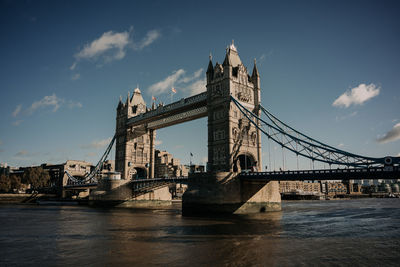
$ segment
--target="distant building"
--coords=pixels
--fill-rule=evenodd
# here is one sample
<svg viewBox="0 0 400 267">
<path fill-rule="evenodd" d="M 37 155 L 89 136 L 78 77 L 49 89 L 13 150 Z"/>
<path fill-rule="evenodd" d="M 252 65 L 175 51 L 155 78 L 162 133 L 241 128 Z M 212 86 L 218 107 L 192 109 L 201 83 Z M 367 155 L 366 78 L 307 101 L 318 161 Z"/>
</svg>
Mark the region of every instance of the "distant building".
<svg viewBox="0 0 400 267">
<path fill-rule="evenodd" d="M 347 189 L 347 193 L 350 194 L 361 194 L 362 184 L 360 183 L 355 183 L 351 182 L 351 180 L 347 182 L 344 182 L 345 186 L 346 184 Z"/>
<path fill-rule="evenodd" d="M 205 172 L 205 166 L 203 165 L 195 165 L 193 164 L 189 166 L 185 166 L 189 168 L 189 173 L 196 173 Z"/>
<path fill-rule="evenodd" d="M 105 174 L 111 172 L 115 172 L 115 160 L 106 160 L 103 164 L 103 166 L 102 173 Z"/>
<path fill-rule="evenodd" d="M 42 168 L 49 173 L 50 177 L 50 186 L 55 186 L 57 194 L 61 195 L 63 186 L 67 185 L 68 179 L 68 175 L 67 177 L 66 171 L 71 175 L 77 178 L 83 178 L 93 170 L 94 166 L 90 163 L 85 161 L 77 160 L 68 160 L 64 163 L 58 164 L 49 164 L 45 163 L 38 166 L 21 167 L 13 171 L 12 173 L 16 174 L 22 177 L 25 171 L 28 169 L 41 167 Z"/>
<path fill-rule="evenodd" d="M 295 193 L 309 195 L 316 194 L 320 194 L 321 192 L 321 183 L 317 182 L 294 181 L 293 181 L 279 181 L 279 190 L 281 194 L 289 193 L 291 194 Z"/>
<path fill-rule="evenodd" d="M 325 185 L 326 192 L 325 193 L 330 196 L 337 195 L 343 195 L 347 194 L 347 187 L 344 183 L 340 182 L 326 182 Z"/>
<path fill-rule="evenodd" d="M 10 165 L 9 167 L 7 163 L 0 163 L 0 175 L 9 175 L 10 171 Z"/>
<path fill-rule="evenodd" d="M 173 158 L 172 154 L 169 153 L 165 151 L 156 150 L 155 153 L 155 177 L 172 177 L 187 176 L 188 174 L 188 170 L 186 166 L 180 164 L 180 160 L 175 158 Z"/>
</svg>

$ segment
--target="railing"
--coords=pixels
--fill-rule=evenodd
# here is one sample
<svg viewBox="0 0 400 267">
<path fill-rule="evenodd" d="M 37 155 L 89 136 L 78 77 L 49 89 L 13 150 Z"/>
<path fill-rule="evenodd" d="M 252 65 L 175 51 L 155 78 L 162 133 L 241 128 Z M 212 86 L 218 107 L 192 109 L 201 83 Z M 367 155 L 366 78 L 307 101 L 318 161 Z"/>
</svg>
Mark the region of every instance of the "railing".
<svg viewBox="0 0 400 267">
<path fill-rule="evenodd" d="M 140 186 L 136 188 L 143 188 L 147 185 L 153 184 L 172 183 L 179 183 L 186 182 L 188 181 L 188 177 L 184 176 L 180 177 L 163 178 L 143 179 L 139 179 L 131 180 L 130 183 L 134 185 L 140 185 Z M 75 188 L 79 188 L 96 186 L 99 184 L 97 183 L 78 183 L 80 182 L 72 183 L 71 181 L 71 183 L 63 187 L 66 188 L 71 188 L 71 189 Z"/>
<path fill-rule="evenodd" d="M 164 114 L 173 110 L 179 109 L 185 107 L 207 100 L 207 92 L 206 92 L 186 98 L 183 98 L 180 100 L 176 102 L 163 106 L 157 107 L 156 109 L 143 113 L 131 118 L 128 120 L 128 124 L 132 124 L 139 121 Z"/>
<path fill-rule="evenodd" d="M 363 167 L 380 167 L 384 165 L 400 165 L 400 157 L 391 157 L 375 158 L 358 155 L 332 147 L 308 136 L 298 131 L 281 121 L 260 105 L 259 106 L 263 114 L 267 117 L 265 120 L 255 114 L 239 101 L 231 96 L 231 99 L 245 118 L 249 120 L 251 124 L 270 139 L 282 147 L 294 153 L 297 157 L 300 156 L 315 161 L 326 163 L 330 165 L 337 165 L 362 168 Z"/>
<path fill-rule="evenodd" d="M 318 180 L 347 180 L 370 179 L 400 179 L 400 167 L 387 166 L 385 167 L 363 168 L 333 169 L 306 170 L 288 171 L 280 171 L 258 172 L 243 172 L 239 174 L 239 178 L 246 180 Z"/>
</svg>

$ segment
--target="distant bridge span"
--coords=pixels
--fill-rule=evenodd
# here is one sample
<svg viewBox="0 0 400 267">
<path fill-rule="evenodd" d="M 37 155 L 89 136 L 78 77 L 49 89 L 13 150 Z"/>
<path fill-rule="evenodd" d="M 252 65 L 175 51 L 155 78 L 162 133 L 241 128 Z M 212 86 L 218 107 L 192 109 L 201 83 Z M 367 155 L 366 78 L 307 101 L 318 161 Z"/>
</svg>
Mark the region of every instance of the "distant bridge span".
<svg viewBox="0 0 400 267">
<path fill-rule="evenodd" d="M 248 181 L 281 181 L 314 180 L 355 180 L 362 179 L 366 180 L 373 179 L 400 179 L 400 168 L 389 166 L 387 167 L 359 168 L 337 169 L 329 169 L 307 170 L 283 171 L 258 172 L 240 173 L 239 176 L 241 180 Z"/>
</svg>

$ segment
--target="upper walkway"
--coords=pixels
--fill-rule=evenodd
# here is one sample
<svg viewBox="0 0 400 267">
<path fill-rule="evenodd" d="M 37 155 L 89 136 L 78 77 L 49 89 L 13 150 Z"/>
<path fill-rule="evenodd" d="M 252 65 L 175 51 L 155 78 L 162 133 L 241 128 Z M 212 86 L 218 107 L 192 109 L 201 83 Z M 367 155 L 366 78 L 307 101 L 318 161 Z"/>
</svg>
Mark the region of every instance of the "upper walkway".
<svg viewBox="0 0 400 267">
<path fill-rule="evenodd" d="M 387 166 L 385 167 L 363 168 L 333 169 L 304 170 L 288 171 L 281 171 L 259 172 L 251 172 L 247 173 L 243 172 L 238 176 L 243 180 L 256 181 L 284 181 L 307 180 L 343 180 L 374 179 L 400 179 L 400 167 Z"/>
<path fill-rule="evenodd" d="M 207 92 L 204 92 L 187 98 L 183 98 L 176 102 L 163 106 L 158 106 L 157 108 L 128 119 L 127 126 L 131 127 L 143 125 L 147 125 L 147 129 L 157 129 L 192 120 L 203 117 L 207 116 Z"/>
</svg>

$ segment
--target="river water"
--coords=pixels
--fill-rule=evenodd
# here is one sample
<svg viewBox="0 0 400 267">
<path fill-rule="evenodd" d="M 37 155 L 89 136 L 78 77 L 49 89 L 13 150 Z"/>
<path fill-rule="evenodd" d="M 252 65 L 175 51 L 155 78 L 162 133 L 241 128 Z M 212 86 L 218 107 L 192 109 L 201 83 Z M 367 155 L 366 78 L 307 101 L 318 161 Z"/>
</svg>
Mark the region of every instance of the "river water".
<svg viewBox="0 0 400 267">
<path fill-rule="evenodd" d="M 179 202 L 168 208 L 152 209 L 98 209 L 82 206 L 0 205 L 0 266 L 38 265 L 43 266 L 152 266 L 322 266 L 400 266 L 400 199 L 363 199 L 361 200 L 304 201 L 285 202 L 282 205 L 282 211 L 254 215 L 202 218 L 181 216 Z"/>
</svg>

